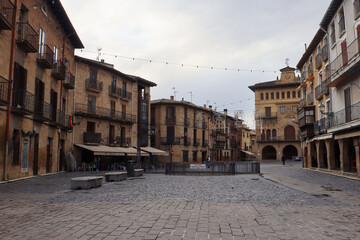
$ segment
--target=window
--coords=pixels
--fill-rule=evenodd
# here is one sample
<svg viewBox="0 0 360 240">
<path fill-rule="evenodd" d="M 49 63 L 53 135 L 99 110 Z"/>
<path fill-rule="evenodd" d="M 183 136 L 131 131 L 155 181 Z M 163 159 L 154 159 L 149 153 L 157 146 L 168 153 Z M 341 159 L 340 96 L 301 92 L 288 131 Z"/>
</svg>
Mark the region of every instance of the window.
<svg viewBox="0 0 360 240">
<path fill-rule="evenodd" d="M 287 98 L 290 98 L 290 92 L 288 90 L 287 94 Z"/>
<path fill-rule="evenodd" d="M 264 98 L 264 94 L 262 92 L 260 95 L 260 99 L 263 100 Z"/>
<path fill-rule="evenodd" d="M 298 98 L 301 98 L 301 91 L 299 89 L 298 94 Z"/>
<path fill-rule="evenodd" d="M 330 26 L 330 37 L 331 43 L 330 43 L 332 47 L 336 42 L 335 35 L 335 25 L 333 21 Z"/>
<path fill-rule="evenodd" d="M 269 98 L 269 93 L 266 93 L 265 96 L 266 96 L 266 100 L 270 99 Z"/>
<path fill-rule="evenodd" d="M 197 162 L 197 151 L 193 151 L 193 162 Z"/>
<path fill-rule="evenodd" d="M 183 151 L 183 162 L 188 162 L 188 151 Z"/>
<path fill-rule="evenodd" d="M 122 95 L 123 97 L 127 97 L 127 91 L 126 93 L 127 88 L 127 84 L 128 83 L 124 82 L 122 84 Z"/>
<path fill-rule="evenodd" d="M 292 98 L 296 98 L 296 92 L 294 90 L 292 93 Z"/>
<path fill-rule="evenodd" d="M 110 104 L 110 111 L 111 117 L 115 117 L 115 101 L 111 101 Z"/>
<path fill-rule="evenodd" d="M 95 113 L 96 111 L 96 96 L 89 95 L 88 98 L 88 111 L 91 113 Z"/>
<path fill-rule="evenodd" d="M 116 89 L 116 77 L 114 76 L 112 76 L 111 83 L 111 89 Z"/>
<path fill-rule="evenodd" d="M 338 19 L 339 33 L 339 37 L 340 37 L 344 34 L 345 30 L 345 23 L 344 10 L 345 9 L 341 8 L 338 14 Z"/>
<path fill-rule="evenodd" d="M 279 92 L 276 92 L 276 99 L 279 99 L 280 98 L 279 94 L 280 96 Z"/>
<path fill-rule="evenodd" d="M 274 99 L 274 94 L 275 93 L 271 92 L 271 99 Z"/>
<path fill-rule="evenodd" d="M 41 28 L 40 27 L 39 34 L 39 52 L 41 56 L 43 56 L 45 52 L 45 35 L 46 37 L 45 31 Z"/>
<path fill-rule="evenodd" d="M 323 77 L 322 76 L 322 71 L 319 71 L 318 78 L 318 85 L 321 85 Z"/>
<path fill-rule="evenodd" d="M 147 122 L 148 118 L 148 102 L 142 101 L 141 104 L 141 120 L 144 120 L 142 121 Z"/>
<path fill-rule="evenodd" d="M 28 161 L 27 163 L 28 157 L 28 141 L 30 140 L 26 139 L 23 139 L 23 145 L 22 156 L 21 171 L 26 171 L 27 169 Z"/>
<path fill-rule="evenodd" d="M 96 83 L 97 79 L 97 70 L 93 69 L 90 69 L 89 73 L 90 77 L 89 75 L 90 83 Z"/>
<path fill-rule="evenodd" d="M 55 64 L 57 63 L 58 59 L 58 49 L 54 44 L 54 55 L 53 60 Z"/>
<path fill-rule="evenodd" d="M 353 4 L 354 6 L 354 19 L 357 19 L 360 15 L 360 0 L 355 0 Z"/>
<path fill-rule="evenodd" d="M 87 121 L 87 132 L 91 133 L 95 133 L 95 122 Z"/>
<path fill-rule="evenodd" d="M 295 113 L 297 112 L 297 106 L 292 106 L 292 112 Z"/>
<path fill-rule="evenodd" d="M 265 107 L 265 116 L 267 117 L 271 117 L 271 107 Z"/>
<path fill-rule="evenodd" d="M 126 105 L 124 104 L 122 104 L 122 110 L 121 115 L 122 119 L 126 119 Z"/>
<path fill-rule="evenodd" d="M 283 92 L 281 94 L 283 100 L 285 97 L 285 92 Z"/>
<path fill-rule="evenodd" d="M 283 114 L 287 111 L 286 110 L 285 106 L 280 106 L 280 113 Z"/>
</svg>

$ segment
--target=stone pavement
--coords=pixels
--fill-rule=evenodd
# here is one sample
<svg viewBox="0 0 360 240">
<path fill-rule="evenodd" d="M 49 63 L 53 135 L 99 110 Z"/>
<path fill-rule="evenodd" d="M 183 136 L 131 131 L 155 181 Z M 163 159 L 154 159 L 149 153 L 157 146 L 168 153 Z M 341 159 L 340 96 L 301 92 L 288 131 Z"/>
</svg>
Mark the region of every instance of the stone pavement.
<svg viewBox="0 0 360 240">
<path fill-rule="evenodd" d="M 349 184 L 358 189 L 360 181 L 345 179 L 328 175 L 322 175 L 312 184 L 302 180 L 317 173 L 301 169 L 296 165 L 283 167 L 276 164 L 263 164 L 264 178 L 257 175 L 215 176 L 181 176 L 147 175 L 143 177 L 116 183 L 105 183 L 101 188 L 75 191 L 70 190 L 70 177 L 81 176 L 85 173 L 68 173 L 39 177 L 11 183 L 0 184 L 0 239 L 360 239 L 360 199 L 357 191 L 348 191 Z M 327 178 L 333 189 L 325 190 L 331 193 L 326 195 L 316 193 L 318 185 Z M 342 197 L 341 193 L 357 196 L 359 200 L 352 198 L 348 202 L 346 197 Z M 334 188 L 338 198 L 331 196 Z M 104 173 L 93 172 L 88 174 L 99 175 Z M 340 186 L 335 186 L 337 180 Z"/>
</svg>

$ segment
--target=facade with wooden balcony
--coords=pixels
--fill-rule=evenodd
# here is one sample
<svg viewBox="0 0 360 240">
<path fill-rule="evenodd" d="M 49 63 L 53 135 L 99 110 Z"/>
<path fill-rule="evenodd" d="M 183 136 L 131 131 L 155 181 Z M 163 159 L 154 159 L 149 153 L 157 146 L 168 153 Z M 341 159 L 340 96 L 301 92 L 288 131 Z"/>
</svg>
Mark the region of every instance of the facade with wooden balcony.
<svg viewBox="0 0 360 240">
<path fill-rule="evenodd" d="M 73 114 L 73 93 L 70 88 L 63 87 L 64 75 L 64 69 L 69 72 L 75 72 L 74 63 L 74 50 L 83 47 L 82 43 L 59 0 L 49 1 L 44 1 L 36 8 L 32 1 L 22 0 L 15 1 L 7 0 L 0 0 L 0 61 L 3 65 L 0 69 L 0 109 L 0 126 L 2 126 L 0 140 L 0 180 L 12 179 L 65 170 L 65 153 L 71 153 L 73 147 L 71 127 L 68 123 L 67 117 Z M 9 150 L 7 156 L 5 150 L 6 142 L 10 146 L 15 146 Z M 10 58 L 12 48 L 14 52 L 14 60 Z M 9 118 L 6 111 L 10 111 Z M 11 40 L 14 35 L 14 42 Z M 11 74 L 9 69 L 13 69 Z"/>
<path fill-rule="evenodd" d="M 301 84 L 306 84 L 308 74 L 313 75 L 313 68 L 309 67 L 304 70 L 300 78 L 295 75 L 295 69 L 290 67 L 286 67 L 280 70 L 282 76 L 274 81 L 270 81 L 259 83 L 249 87 L 255 94 L 255 111 L 256 131 L 255 144 L 250 146 L 256 148 L 255 156 L 260 160 L 276 160 L 280 161 L 283 155 L 288 159 L 294 156 L 301 154 L 299 137 L 297 137 L 299 129 L 297 123 L 297 111 L 300 104 L 301 93 L 298 87 Z M 243 147 L 242 151 L 246 151 Z"/>
<path fill-rule="evenodd" d="M 84 161 L 88 158 L 95 161 L 94 156 L 86 147 L 87 144 L 96 144 L 100 146 L 105 145 L 113 147 L 121 147 L 134 149 L 132 147 L 145 147 L 149 145 L 150 119 L 150 87 L 156 86 L 156 84 L 140 77 L 128 75 L 119 71 L 111 64 L 101 61 L 97 61 L 85 58 L 79 56 L 75 56 L 76 72 L 75 80 L 76 96 L 74 114 L 74 125 L 75 138 L 74 142 L 77 147 L 75 149 L 75 156 Z M 99 135 L 100 140 L 94 143 L 86 142 L 81 137 L 85 128 L 87 133 L 93 133 Z M 124 157 L 114 156 L 108 153 L 108 158 L 114 161 L 126 161 L 130 159 L 137 160 L 137 156 L 124 154 Z"/>
</svg>

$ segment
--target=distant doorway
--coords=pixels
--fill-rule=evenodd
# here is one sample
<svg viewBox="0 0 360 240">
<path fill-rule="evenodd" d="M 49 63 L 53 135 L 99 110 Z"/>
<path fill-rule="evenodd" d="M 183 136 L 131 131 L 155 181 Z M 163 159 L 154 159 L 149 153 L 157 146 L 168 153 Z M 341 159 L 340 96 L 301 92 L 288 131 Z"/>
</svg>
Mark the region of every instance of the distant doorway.
<svg viewBox="0 0 360 240">
<path fill-rule="evenodd" d="M 262 160 L 276 160 L 276 149 L 272 146 L 269 145 L 269 146 L 264 147 L 262 151 Z"/>
<path fill-rule="evenodd" d="M 285 158 L 286 159 L 292 159 L 293 156 L 297 156 L 298 155 L 298 151 L 297 151 L 296 147 L 295 147 L 292 145 L 288 145 L 284 147 L 283 151 L 283 155 Z"/>
</svg>

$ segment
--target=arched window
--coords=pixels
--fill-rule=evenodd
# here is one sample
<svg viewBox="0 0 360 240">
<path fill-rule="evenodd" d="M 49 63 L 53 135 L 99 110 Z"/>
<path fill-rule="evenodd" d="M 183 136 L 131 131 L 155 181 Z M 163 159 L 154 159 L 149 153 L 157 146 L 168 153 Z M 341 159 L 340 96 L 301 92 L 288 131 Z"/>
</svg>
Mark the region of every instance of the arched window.
<svg viewBox="0 0 360 240">
<path fill-rule="evenodd" d="M 299 89 L 298 94 L 298 98 L 301 98 L 301 91 Z"/>
<path fill-rule="evenodd" d="M 271 131 L 272 130 L 268 129 L 266 131 L 266 139 L 269 140 L 270 140 L 271 136 Z"/>
<path fill-rule="evenodd" d="M 287 94 L 287 98 L 290 98 L 290 92 L 288 90 Z"/>
<path fill-rule="evenodd" d="M 276 92 L 276 99 L 279 99 L 279 94 L 280 96 L 279 92 Z"/>
<path fill-rule="evenodd" d="M 283 92 L 281 94 L 283 100 L 285 97 L 285 92 Z"/>
<path fill-rule="evenodd" d="M 284 134 L 285 140 L 295 140 L 295 128 L 293 126 L 289 125 L 285 127 L 284 130 Z"/>
<path fill-rule="evenodd" d="M 275 139 L 276 139 L 277 135 L 277 133 L 276 129 L 273 129 L 272 132 L 272 138 Z"/>
<path fill-rule="evenodd" d="M 266 100 L 270 99 L 269 98 L 269 93 L 266 93 L 265 96 L 266 96 Z"/>
<path fill-rule="evenodd" d="M 262 92 L 260 95 L 260 99 L 263 100 L 264 98 L 264 94 Z"/>
<path fill-rule="evenodd" d="M 271 92 L 271 99 L 274 99 L 274 94 L 275 93 Z"/>
<path fill-rule="evenodd" d="M 296 98 L 296 92 L 294 90 L 292 93 L 292 98 Z"/>
</svg>

